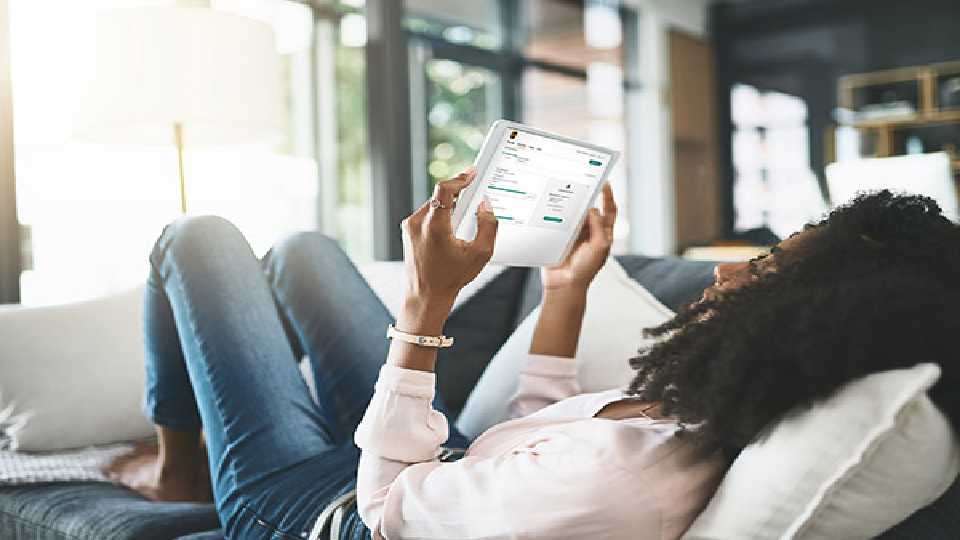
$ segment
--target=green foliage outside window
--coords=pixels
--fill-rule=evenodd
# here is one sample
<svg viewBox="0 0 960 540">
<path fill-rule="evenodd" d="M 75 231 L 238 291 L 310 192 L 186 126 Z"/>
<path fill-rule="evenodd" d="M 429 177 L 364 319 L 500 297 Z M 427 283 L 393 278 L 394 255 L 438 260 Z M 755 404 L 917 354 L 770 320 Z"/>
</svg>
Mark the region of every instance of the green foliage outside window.
<svg viewBox="0 0 960 540">
<path fill-rule="evenodd" d="M 337 175 L 339 182 L 338 188 L 340 203 L 355 205 L 365 204 L 368 193 L 367 176 L 366 117 L 366 105 L 364 49 L 338 46 L 335 52 L 336 69 L 337 121 Z"/>
<path fill-rule="evenodd" d="M 500 95 L 497 77 L 488 70 L 476 67 L 471 67 L 449 60 L 432 60 L 427 64 L 428 93 L 428 152 L 427 161 L 428 177 L 432 185 L 457 173 L 471 165 L 482 144 L 489 125 L 495 118 Z"/>
</svg>

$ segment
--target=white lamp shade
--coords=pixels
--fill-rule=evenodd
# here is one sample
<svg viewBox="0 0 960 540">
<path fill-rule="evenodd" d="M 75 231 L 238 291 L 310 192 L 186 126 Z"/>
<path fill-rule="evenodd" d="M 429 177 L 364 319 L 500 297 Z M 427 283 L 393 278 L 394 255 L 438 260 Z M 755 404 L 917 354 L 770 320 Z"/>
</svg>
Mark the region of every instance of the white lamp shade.
<svg viewBox="0 0 960 540">
<path fill-rule="evenodd" d="M 259 21 L 202 7 L 161 6 L 117 9 L 98 16 L 91 70 L 82 86 L 74 130 L 80 138 L 96 142 L 148 144 L 173 144 L 173 124 L 182 123 L 185 145 L 251 142 L 278 137 L 284 124 L 280 85 L 280 71 L 272 27 Z"/>
</svg>

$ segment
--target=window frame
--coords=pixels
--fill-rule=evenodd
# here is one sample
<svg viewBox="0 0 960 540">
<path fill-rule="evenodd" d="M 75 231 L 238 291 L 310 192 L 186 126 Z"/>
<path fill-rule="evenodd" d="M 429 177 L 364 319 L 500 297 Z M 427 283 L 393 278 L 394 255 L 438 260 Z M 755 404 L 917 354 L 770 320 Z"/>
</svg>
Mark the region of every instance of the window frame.
<svg viewBox="0 0 960 540">
<path fill-rule="evenodd" d="M 0 141 L 4 141 L 0 147 L 0 303 L 20 303 L 20 276 L 22 269 L 22 257 L 24 241 L 17 213 L 14 161 L 10 48 L 9 13 L 7 0 L 0 0 Z"/>
</svg>

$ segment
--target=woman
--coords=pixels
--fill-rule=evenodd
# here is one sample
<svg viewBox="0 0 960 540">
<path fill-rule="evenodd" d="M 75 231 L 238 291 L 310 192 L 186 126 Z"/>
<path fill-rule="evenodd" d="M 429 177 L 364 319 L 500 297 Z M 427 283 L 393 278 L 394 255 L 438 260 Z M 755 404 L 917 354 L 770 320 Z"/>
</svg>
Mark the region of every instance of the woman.
<svg viewBox="0 0 960 540">
<path fill-rule="evenodd" d="M 409 335 L 439 337 L 457 292 L 477 275 L 490 256 L 498 225 L 487 202 L 480 206 L 477 238 L 468 243 L 453 238 L 449 215 L 458 193 L 474 179 L 471 171 L 438 185 L 434 196 L 402 223 L 409 288 L 395 323 L 335 243 L 315 234 L 299 234 L 273 249 L 260 265 L 235 227 L 217 218 L 188 218 L 169 225 L 154 248 L 146 305 L 148 360 L 147 410 L 158 427 L 159 454 L 143 449 L 110 465 L 114 479 L 158 500 L 203 500 L 209 484 L 229 538 L 301 538 L 320 533 L 332 508 L 348 508 L 335 536 L 399 538 L 678 538 L 707 502 L 730 460 L 783 414 L 829 395 L 847 381 L 875 371 L 931 361 L 941 363 L 944 375 L 931 395 L 953 420 L 957 420 L 956 367 L 944 361 L 953 352 L 957 323 L 953 308 L 960 302 L 958 232 L 931 199 L 881 193 L 863 197 L 780 244 L 767 258 L 716 267 L 716 282 L 699 301 L 653 332 L 665 338 L 632 360 L 638 374 L 628 390 L 578 395 L 574 362 L 588 286 L 608 256 L 617 212 L 609 185 L 603 188 L 603 212 L 592 210 L 574 249 L 560 266 L 543 271 L 543 307 L 511 408 L 518 419 L 496 426 L 476 439 L 459 462 L 436 460 L 442 442 L 457 447 L 466 441 L 451 428 L 433 386 L 436 349 L 393 339 L 387 349 L 382 335 L 389 324 Z M 320 403 L 314 405 L 294 362 L 305 352 L 309 357 Z M 341 504 L 356 489 L 356 508 Z"/>
</svg>

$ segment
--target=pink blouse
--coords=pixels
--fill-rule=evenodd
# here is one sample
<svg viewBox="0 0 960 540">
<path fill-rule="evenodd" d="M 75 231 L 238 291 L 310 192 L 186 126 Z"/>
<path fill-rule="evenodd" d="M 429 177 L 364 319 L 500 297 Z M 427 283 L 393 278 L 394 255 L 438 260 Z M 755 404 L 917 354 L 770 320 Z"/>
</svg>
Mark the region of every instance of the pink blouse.
<svg viewBox="0 0 960 540">
<path fill-rule="evenodd" d="M 360 516 L 378 539 L 460 539 L 672 539 L 680 537 L 707 503 L 724 472 L 720 460 L 690 461 L 691 447 L 677 436 L 678 424 L 667 420 L 634 419 L 617 421 L 593 417 L 607 404 L 624 398 L 620 390 L 579 395 L 575 360 L 530 354 L 523 362 L 518 390 L 511 402 L 512 420 L 498 424 L 479 436 L 459 461 L 447 463 L 436 460 L 439 446 L 449 435 L 445 417 L 430 406 L 435 388 L 435 374 L 384 365 L 373 397 L 354 437 L 362 451 L 358 474 L 357 497 Z"/>
</svg>

